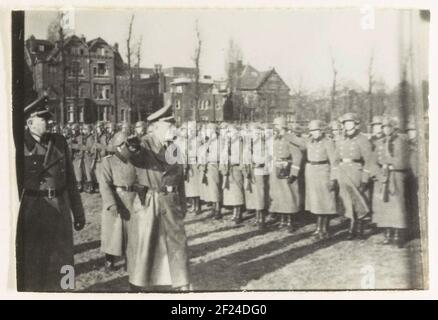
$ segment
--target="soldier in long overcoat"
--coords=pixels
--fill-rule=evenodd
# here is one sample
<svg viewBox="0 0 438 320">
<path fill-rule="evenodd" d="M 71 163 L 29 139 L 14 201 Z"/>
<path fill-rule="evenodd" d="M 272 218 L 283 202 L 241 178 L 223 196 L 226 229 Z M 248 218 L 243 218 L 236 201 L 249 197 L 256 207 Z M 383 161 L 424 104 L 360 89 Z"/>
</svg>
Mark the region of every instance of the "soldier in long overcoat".
<svg viewBox="0 0 438 320">
<path fill-rule="evenodd" d="M 371 123 L 372 135 L 370 139 L 372 151 L 372 158 L 373 156 L 371 171 L 371 175 L 375 177 L 383 160 L 382 159 L 384 152 L 385 140 L 385 136 L 383 132 L 382 126 L 383 116 L 374 116 Z M 382 210 L 380 194 L 380 191 L 382 187 L 381 183 L 379 180 L 372 178 L 370 185 L 370 201 L 371 209 L 373 216 L 377 213 Z"/>
<path fill-rule="evenodd" d="M 72 154 L 72 159 L 77 186 L 78 190 L 82 192 L 84 187 L 83 182 L 83 169 L 84 149 L 85 151 L 84 143 L 79 124 L 77 123 L 72 125 L 72 134 L 70 143 L 70 147 Z"/>
<path fill-rule="evenodd" d="M 61 287 L 61 278 L 65 275 L 62 267 L 74 265 L 73 250 L 72 216 L 75 230 L 81 230 L 85 224 L 85 216 L 80 196 L 77 189 L 71 157 L 65 138 L 61 135 L 47 132 L 47 119 L 51 116 L 48 111 L 46 98 L 41 97 L 25 108 L 24 113 L 26 117 L 27 128 L 24 135 L 24 155 L 23 182 L 20 187 L 21 199 L 18 219 L 16 245 L 17 273 L 17 287 L 19 291 L 61 291 L 65 289 Z"/>
<path fill-rule="evenodd" d="M 409 172 L 409 148 L 406 136 L 396 132 L 394 120 L 389 118 L 384 118 L 382 124 L 385 135 L 384 149 L 381 161 L 378 165 L 380 169 L 376 177 L 382 187 L 379 191 L 381 198 L 381 209 L 374 215 L 374 220 L 378 227 L 385 228 L 385 233 L 386 243 L 392 242 L 398 246 L 402 246 L 404 242 L 404 236 L 403 231 L 408 228 L 408 216 L 406 208 L 405 187 L 406 180 Z"/>
<path fill-rule="evenodd" d="M 252 123 L 249 127 L 248 135 L 245 137 L 244 146 L 244 157 L 247 153 L 249 157 L 246 162 L 244 159 L 244 177 L 245 199 L 245 205 L 247 210 L 255 210 L 256 214 L 255 224 L 261 229 L 265 229 L 265 212 L 268 207 L 268 200 L 269 158 L 272 154 L 267 144 L 272 137 L 267 136 L 268 130 L 265 131 L 265 127 L 259 123 Z"/>
<path fill-rule="evenodd" d="M 179 135 L 176 142 L 181 153 L 184 167 L 184 181 L 186 198 L 191 204 L 191 208 L 190 212 L 194 212 L 196 214 L 200 214 L 201 210 L 200 197 L 200 189 L 199 172 L 197 160 L 196 122 L 191 122 L 189 123 L 184 123 L 179 129 Z"/>
<path fill-rule="evenodd" d="M 199 165 L 201 185 L 201 199 L 208 203 L 212 204 L 210 217 L 217 219 L 222 219 L 221 209 L 222 195 L 220 169 L 220 158 L 219 154 L 220 142 L 217 131 L 217 127 L 214 123 L 210 123 L 202 129 L 200 133 L 201 142 L 199 145 Z"/>
<path fill-rule="evenodd" d="M 95 138 L 92 133 L 92 126 L 89 124 L 84 124 L 82 132 L 83 138 L 83 151 L 84 149 L 83 163 L 84 171 L 86 179 L 84 188 L 87 193 L 92 193 L 94 188 L 93 187 L 93 173 L 96 162 L 96 158 L 98 154 L 94 146 L 95 142 Z"/>
<path fill-rule="evenodd" d="M 270 189 L 270 203 L 269 212 L 274 213 L 281 214 L 280 228 L 287 226 L 290 232 L 294 231 L 292 220 L 293 215 L 301 211 L 301 198 L 298 177 L 301 169 L 302 153 L 298 146 L 292 143 L 287 135 L 287 126 L 285 117 L 278 117 L 274 119 L 274 127 L 276 131 L 276 135 L 273 141 L 273 169 L 270 175 L 270 179 L 269 183 Z"/>
<path fill-rule="evenodd" d="M 94 161 L 95 161 L 94 167 L 96 168 L 94 170 L 97 183 L 99 183 L 100 177 L 102 159 L 107 155 L 107 136 L 106 136 L 104 123 L 102 121 L 98 121 L 96 124 L 96 131 L 95 135 L 94 150 L 92 151 L 96 152 Z"/>
<path fill-rule="evenodd" d="M 229 123 L 227 134 L 221 142 L 220 170 L 223 178 L 222 184 L 223 198 L 223 205 L 231 207 L 233 212 L 232 220 L 237 224 L 242 223 L 242 207 L 245 203 L 243 170 L 244 168 L 242 160 L 243 143 L 239 132 L 235 126 Z"/>
<path fill-rule="evenodd" d="M 131 219 L 128 246 L 128 265 L 129 281 L 132 286 L 146 288 L 158 286 L 171 286 L 180 290 L 189 290 L 189 276 L 187 242 L 184 224 L 184 219 L 186 212 L 183 173 L 183 166 L 176 161 L 174 145 L 170 142 L 174 138 L 166 136 L 172 126 L 166 113 L 170 111 L 171 106 L 167 105 L 148 117 L 148 121 L 154 121 L 152 134 L 145 139 L 140 147 L 133 145 L 130 139 L 130 150 L 140 150 L 132 154 L 130 160 L 136 168 L 139 183 L 147 187 L 147 193 L 140 203 Z"/>
<path fill-rule="evenodd" d="M 350 219 L 350 225 L 347 238 L 352 241 L 357 236 L 362 237 L 363 233 L 363 219 L 370 213 L 369 202 L 366 191 L 370 177 L 371 159 L 371 145 L 367 137 L 361 133 L 358 127 L 359 123 L 357 115 L 352 113 L 346 113 L 341 118 L 344 129 L 344 137 L 336 143 L 336 158 L 339 164 L 335 168 L 335 176 L 338 182 L 340 191 L 339 193 L 345 210 L 345 217 Z"/>
<path fill-rule="evenodd" d="M 335 178 L 332 169 L 336 166 L 335 151 L 335 146 L 333 141 L 324 136 L 323 130 L 324 124 L 318 120 L 311 120 L 308 127 L 312 138 L 307 139 L 305 145 L 307 153 L 307 161 L 305 169 L 305 209 L 313 214 L 317 215 L 317 225 L 314 235 L 322 239 L 329 238 L 329 225 L 330 217 L 337 214 L 336 197 L 335 191 L 336 185 Z"/>
<path fill-rule="evenodd" d="M 113 144 L 116 148 L 115 154 L 106 156 L 102 159 L 100 180 L 99 187 L 102 198 L 101 237 L 101 251 L 106 254 L 106 268 L 110 270 L 114 268 L 114 256 L 126 256 L 126 251 L 128 239 L 128 227 L 131 216 L 133 213 L 133 205 L 136 194 L 135 184 L 136 182 L 136 171 L 134 167 L 128 160 L 127 146 L 125 144 L 127 137 L 124 133 L 120 132 L 114 137 Z"/>
</svg>

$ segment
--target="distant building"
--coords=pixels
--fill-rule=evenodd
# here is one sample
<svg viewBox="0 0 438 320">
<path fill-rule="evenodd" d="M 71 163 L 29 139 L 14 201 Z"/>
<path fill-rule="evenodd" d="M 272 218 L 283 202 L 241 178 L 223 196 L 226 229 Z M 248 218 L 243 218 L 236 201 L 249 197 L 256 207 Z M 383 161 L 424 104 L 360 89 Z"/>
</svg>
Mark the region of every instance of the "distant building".
<svg viewBox="0 0 438 320">
<path fill-rule="evenodd" d="M 207 76 L 199 80 L 199 96 L 196 95 L 196 84 L 195 79 L 183 77 L 174 79 L 170 84 L 170 91 L 164 94 L 164 98 L 165 102 L 171 103 L 174 109 L 174 113 L 177 124 L 187 121 L 194 120 L 204 122 L 216 122 L 226 120 L 224 112 L 224 106 L 227 96 L 220 92 L 211 78 Z"/>
<path fill-rule="evenodd" d="M 34 89 L 40 96 L 45 92 L 49 94 L 50 102 L 50 107 L 58 123 L 70 123 L 74 122 L 91 123 L 99 120 L 118 121 L 123 111 L 118 108 L 117 101 L 117 83 L 116 76 L 122 69 L 123 63 L 119 53 L 117 44 L 113 47 L 100 37 L 87 42 L 85 38 L 73 35 L 66 38 L 63 42 L 59 41 L 55 43 L 45 40 L 36 39 L 32 35 L 25 43 L 25 55 L 26 61 L 33 74 Z M 60 52 L 62 47 L 64 53 Z"/>
<path fill-rule="evenodd" d="M 237 65 L 229 68 L 235 72 L 235 76 L 228 82 L 232 84 L 229 90 L 232 98 L 233 106 L 233 118 L 236 120 L 246 120 L 271 121 L 273 117 L 280 114 L 288 116 L 293 113 L 289 106 L 289 95 L 290 89 L 282 79 L 274 68 L 266 71 L 259 71 L 250 65 L 243 66 L 240 60 Z"/>
</svg>

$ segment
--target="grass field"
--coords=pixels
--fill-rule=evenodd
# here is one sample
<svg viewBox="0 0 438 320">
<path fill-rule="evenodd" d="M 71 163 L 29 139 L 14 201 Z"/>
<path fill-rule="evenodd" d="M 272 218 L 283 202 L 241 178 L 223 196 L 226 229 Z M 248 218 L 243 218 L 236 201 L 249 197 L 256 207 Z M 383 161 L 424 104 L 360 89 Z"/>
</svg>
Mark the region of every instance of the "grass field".
<svg viewBox="0 0 438 320">
<path fill-rule="evenodd" d="M 381 234 L 369 230 L 364 240 L 345 241 L 346 222 L 341 218 L 336 218 L 331 221 L 333 235 L 329 240 L 321 241 L 310 236 L 314 229 L 313 218 L 308 214 L 301 214 L 296 217 L 298 229 L 293 235 L 284 230 L 277 230 L 274 224 L 262 233 L 252 224 L 254 217 L 246 212 L 244 224 L 236 225 L 230 219 L 232 214 L 225 209 L 224 219 L 220 221 L 209 219 L 206 211 L 199 215 L 188 214 L 186 218 L 186 230 L 188 238 L 191 274 L 193 288 L 197 291 L 303 290 L 384 289 L 406 289 L 421 288 L 421 253 L 419 239 L 411 240 L 403 249 L 379 244 L 384 239 Z M 84 230 L 75 233 L 76 290 L 80 291 L 107 292 L 123 292 L 129 289 L 127 275 L 120 260 L 118 270 L 114 272 L 104 272 L 104 256 L 100 251 L 100 227 L 101 203 L 99 194 L 90 195 L 82 195 L 87 214 L 87 224 Z"/>
</svg>

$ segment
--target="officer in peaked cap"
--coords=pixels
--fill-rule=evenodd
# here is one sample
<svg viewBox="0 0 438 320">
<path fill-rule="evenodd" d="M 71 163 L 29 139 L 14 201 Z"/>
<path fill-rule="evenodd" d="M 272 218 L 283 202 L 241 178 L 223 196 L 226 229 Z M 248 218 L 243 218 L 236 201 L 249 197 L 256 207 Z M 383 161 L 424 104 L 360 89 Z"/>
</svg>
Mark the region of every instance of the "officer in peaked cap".
<svg viewBox="0 0 438 320">
<path fill-rule="evenodd" d="M 62 291 L 61 285 L 63 276 L 62 267 L 66 265 L 73 265 L 73 244 L 72 219 L 75 230 L 81 230 L 85 225 L 85 216 L 80 196 L 76 188 L 75 178 L 69 150 L 65 138 L 60 134 L 48 132 L 47 122 L 51 115 L 47 108 L 47 97 L 41 97 L 26 107 L 24 111 L 27 127 L 24 134 L 24 155 L 23 182 L 21 190 L 21 199 L 17 229 L 17 244 L 16 248 L 17 270 L 17 287 L 19 291 Z"/>
<path fill-rule="evenodd" d="M 146 195 L 140 199 L 140 205 L 131 219 L 131 227 L 128 243 L 128 257 L 136 257 L 128 263 L 129 281 L 135 291 L 139 287 L 171 286 L 179 290 L 189 290 L 189 278 L 187 240 L 184 224 L 186 210 L 183 170 L 183 165 L 175 161 L 175 146 L 172 141 L 172 134 L 174 118 L 171 112 L 172 105 L 168 104 L 149 116 L 147 120 L 154 123 L 152 131 L 142 142 L 136 137 L 129 137 L 128 142 L 128 147 L 131 152 L 129 160 L 136 168 L 138 183 L 148 189 Z"/>
</svg>

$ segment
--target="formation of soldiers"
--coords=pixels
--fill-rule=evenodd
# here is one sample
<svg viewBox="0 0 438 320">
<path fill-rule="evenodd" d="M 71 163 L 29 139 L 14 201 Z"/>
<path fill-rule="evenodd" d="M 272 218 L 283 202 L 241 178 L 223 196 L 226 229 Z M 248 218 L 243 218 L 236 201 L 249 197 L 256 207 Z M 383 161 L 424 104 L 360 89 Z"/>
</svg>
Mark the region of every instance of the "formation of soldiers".
<svg viewBox="0 0 438 320">
<path fill-rule="evenodd" d="M 371 134 L 360 133 L 360 120 L 355 113 L 347 113 L 328 125 L 319 120 L 310 120 L 305 133 L 295 122 L 287 123 L 285 116 L 276 117 L 272 123 L 253 122 L 242 125 L 224 122 L 219 124 L 187 122 L 176 128 L 172 116 L 168 116 L 171 106 L 167 106 L 148 117 L 148 123 L 138 121 L 133 128 L 126 122 L 117 127 L 112 123 L 98 122 L 94 125 L 71 124 L 62 128 L 52 123 L 49 136 L 39 125 L 50 117 L 43 102 L 37 102 L 27 108 L 28 159 L 37 167 L 42 163 L 33 161 L 36 146 L 40 146 L 41 159 L 49 157 L 52 140 L 58 144 L 60 152 L 70 157 L 59 163 L 59 182 L 56 178 L 48 188 L 44 188 L 44 176 L 35 176 L 36 169 L 26 168 L 25 176 L 36 181 L 24 189 L 29 197 L 41 199 L 41 210 L 45 210 L 47 200 L 63 196 L 68 183 L 69 204 L 75 214 L 75 230 L 81 230 L 86 222 L 78 192 L 100 192 L 102 198 L 101 249 L 106 255 L 106 269 L 115 269 L 115 257 L 126 257 L 130 286 L 136 291 L 153 286 L 169 285 L 184 290 L 190 289 L 187 247 L 184 220 L 186 213 L 201 214 L 203 206 L 208 206 L 210 219 L 224 219 L 222 207 L 231 208 L 234 224 L 244 223 L 244 213 L 255 211 L 254 225 L 265 231 L 270 226 L 295 233 L 297 215 L 305 211 L 316 216 L 316 225 L 313 236 L 322 241 L 331 237 L 330 220 L 339 214 L 349 221 L 347 240 L 363 239 L 365 228 L 373 224 L 384 230 L 384 243 L 403 247 L 417 213 L 417 182 L 418 178 L 416 130 L 414 119 L 408 121 L 406 132 L 400 132 L 398 119 L 380 116 L 373 117 Z M 34 240 L 24 241 L 23 249 L 32 250 L 38 234 Z M 21 216 L 32 215 L 32 207 L 24 205 Z M 23 281 L 31 281 L 32 270 L 24 270 Z M 69 225 L 67 220 L 61 223 L 63 230 Z M 31 229 L 33 225 L 27 221 L 22 224 Z M 67 234 L 68 242 L 72 245 L 71 234 Z M 59 248 L 52 252 L 59 257 Z M 61 133 L 66 141 L 64 150 Z M 72 251 L 66 259 L 72 260 Z"/>
</svg>

